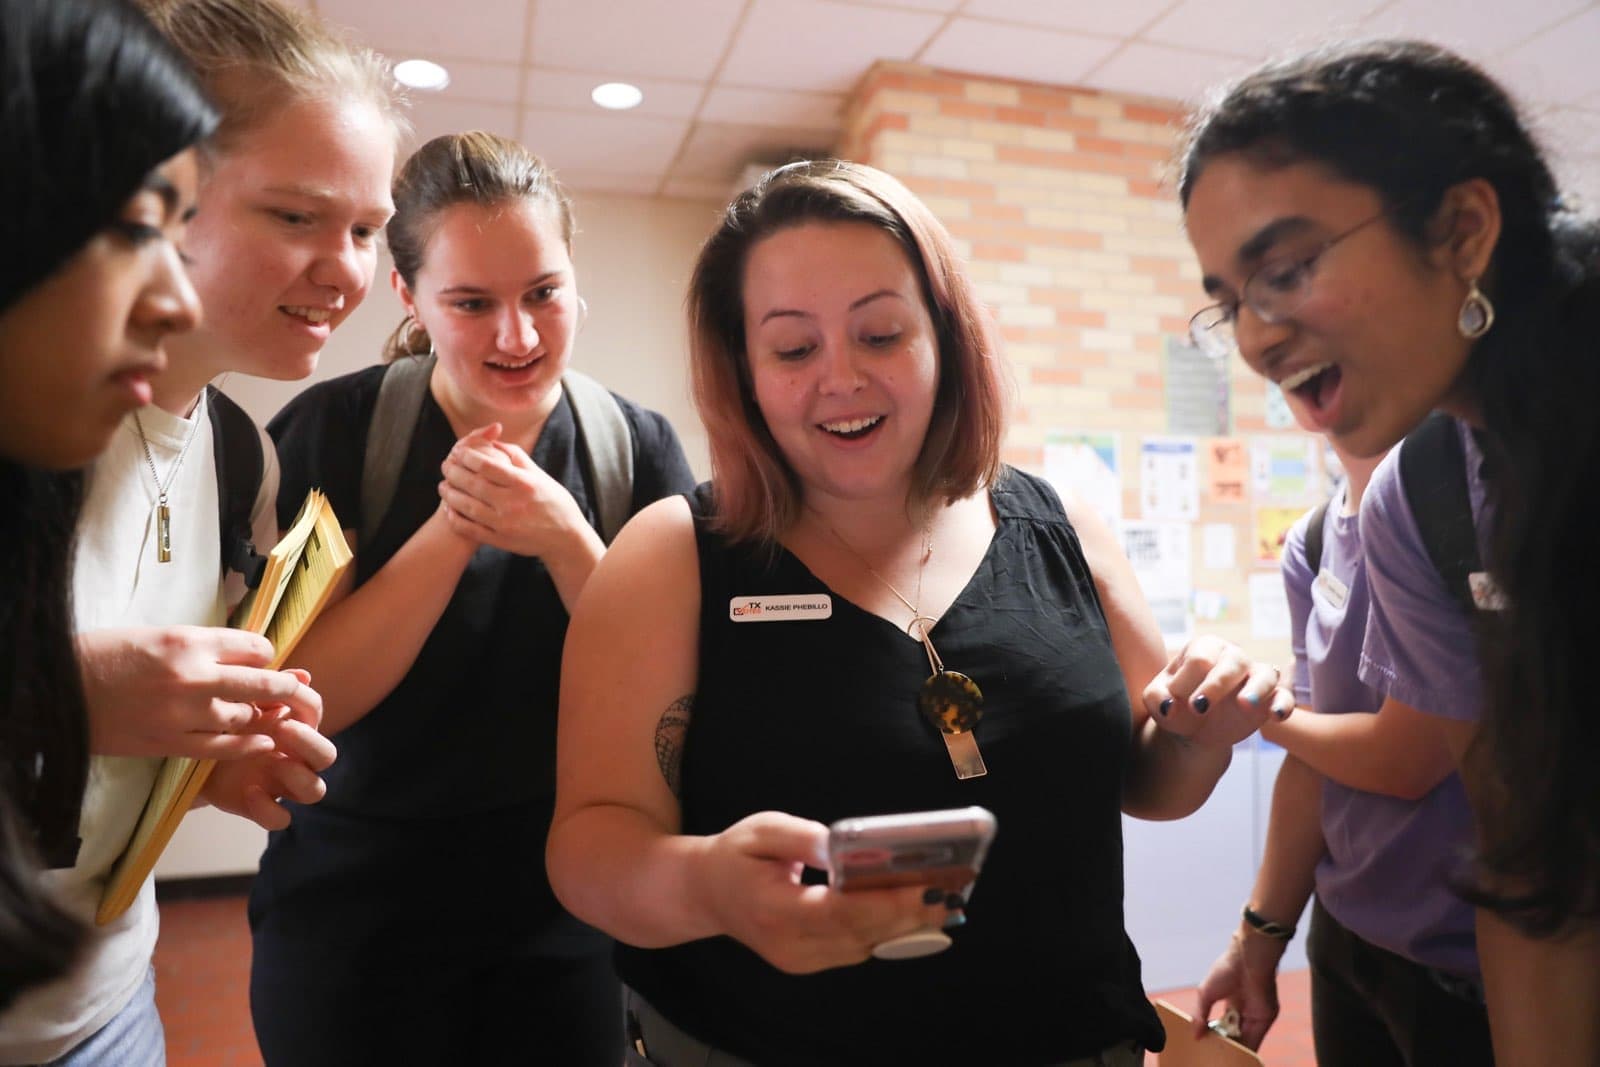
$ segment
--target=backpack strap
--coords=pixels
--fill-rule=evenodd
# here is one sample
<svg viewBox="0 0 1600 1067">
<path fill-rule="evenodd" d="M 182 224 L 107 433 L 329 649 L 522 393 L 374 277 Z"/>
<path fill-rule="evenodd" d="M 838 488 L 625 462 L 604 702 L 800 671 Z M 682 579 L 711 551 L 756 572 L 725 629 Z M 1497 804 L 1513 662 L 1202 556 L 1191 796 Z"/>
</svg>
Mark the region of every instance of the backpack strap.
<svg viewBox="0 0 1600 1067">
<path fill-rule="evenodd" d="M 1404 492 L 1428 555 L 1449 593 L 1464 606 L 1470 616 L 1478 613 L 1469 576 L 1482 569 L 1468 486 L 1465 455 L 1456 422 L 1443 413 L 1433 415 L 1403 440 L 1399 460 Z"/>
<path fill-rule="evenodd" d="M 430 354 L 402 357 L 390 363 L 385 370 L 365 443 L 361 484 L 361 528 L 358 535 L 358 551 L 369 545 L 392 502 L 437 357 Z"/>
<path fill-rule="evenodd" d="M 595 380 L 577 371 L 569 370 L 562 378 L 586 458 L 590 482 L 593 488 L 601 538 L 608 546 L 631 515 L 633 495 L 633 462 L 631 433 L 624 414 L 611 393 Z"/>
<path fill-rule="evenodd" d="M 259 431 L 254 422 L 242 408 L 214 386 L 208 385 L 205 391 L 208 417 L 211 421 L 218 494 L 221 570 L 224 575 L 233 570 L 242 575 L 247 588 L 253 589 L 258 585 L 266 563 L 265 557 L 257 552 L 253 542 L 252 513 L 262 486 L 265 459 Z"/>
<path fill-rule="evenodd" d="M 1325 501 L 1312 512 L 1306 529 L 1305 542 L 1306 556 L 1313 577 L 1320 573 L 1320 566 L 1323 552 L 1325 520 L 1331 501 Z"/>
</svg>

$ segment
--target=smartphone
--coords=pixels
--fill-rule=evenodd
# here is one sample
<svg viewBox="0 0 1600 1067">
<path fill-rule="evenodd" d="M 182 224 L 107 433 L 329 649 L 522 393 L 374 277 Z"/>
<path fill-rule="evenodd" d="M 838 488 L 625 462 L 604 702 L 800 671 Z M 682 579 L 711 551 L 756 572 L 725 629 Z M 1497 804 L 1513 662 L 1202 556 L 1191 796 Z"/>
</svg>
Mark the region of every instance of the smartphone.
<svg viewBox="0 0 1600 1067">
<path fill-rule="evenodd" d="M 935 886 L 964 895 L 978 876 L 997 828 L 996 816 L 980 806 L 962 808 L 843 819 L 831 825 L 829 838 L 830 884 L 841 891 L 925 885 Z"/>
</svg>

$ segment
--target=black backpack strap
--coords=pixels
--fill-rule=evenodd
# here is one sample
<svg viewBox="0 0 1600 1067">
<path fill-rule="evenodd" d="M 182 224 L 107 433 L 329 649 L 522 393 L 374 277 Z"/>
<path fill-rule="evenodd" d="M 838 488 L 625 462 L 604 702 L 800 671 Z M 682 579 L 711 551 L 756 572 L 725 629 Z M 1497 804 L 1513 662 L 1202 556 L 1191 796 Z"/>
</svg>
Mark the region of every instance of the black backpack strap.
<svg viewBox="0 0 1600 1067">
<path fill-rule="evenodd" d="M 1323 552 L 1325 519 L 1331 501 L 1326 501 L 1312 511 L 1306 530 L 1305 545 L 1307 561 L 1314 578 L 1319 573 Z"/>
<path fill-rule="evenodd" d="M 1399 465 L 1405 495 L 1428 554 L 1447 591 L 1461 603 L 1470 616 L 1477 613 L 1470 575 L 1483 570 L 1468 487 L 1465 454 L 1454 418 L 1436 413 L 1405 438 L 1400 447 Z"/>
<path fill-rule="evenodd" d="M 357 552 L 369 546 L 393 500 L 429 385 L 436 358 L 431 354 L 397 358 L 385 368 L 364 448 L 361 487 L 361 510 Z"/>
<path fill-rule="evenodd" d="M 221 571 L 225 575 L 231 571 L 241 573 L 248 588 L 254 589 L 259 583 L 266 561 L 253 544 L 252 513 L 261 488 L 266 464 L 259 432 L 254 422 L 242 408 L 214 386 L 206 386 L 207 413 L 211 422 L 218 493 Z"/>
</svg>

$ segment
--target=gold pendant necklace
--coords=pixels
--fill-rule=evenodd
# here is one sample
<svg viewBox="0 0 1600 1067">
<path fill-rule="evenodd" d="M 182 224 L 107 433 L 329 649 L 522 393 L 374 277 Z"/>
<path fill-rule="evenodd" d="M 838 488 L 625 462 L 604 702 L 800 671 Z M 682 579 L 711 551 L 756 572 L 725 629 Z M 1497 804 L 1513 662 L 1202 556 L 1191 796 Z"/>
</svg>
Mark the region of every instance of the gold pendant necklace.
<svg viewBox="0 0 1600 1067">
<path fill-rule="evenodd" d="M 153 460 L 153 456 L 138 413 L 133 412 L 133 418 L 143 453 L 152 476 L 157 494 L 156 512 L 157 528 L 157 561 L 164 563 L 172 560 L 169 492 L 190 446 L 196 438 L 200 423 L 200 412 L 196 410 L 194 422 L 163 484 Z"/>
<path fill-rule="evenodd" d="M 923 551 L 918 570 L 915 604 L 906 597 L 868 562 L 828 521 L 818 514 L 819 519 L 837 541 L 880 583 L 911 612 L 912 617 L 906 628 L 907 633 L 922 644 L 927 655 L 931 673 L 919 689 L 917 704 L 924 717 L 941 732 L 958 779 L 979 777 L 988 773 L 972 730 L 983 716 L 983 694 L 975 682 L 965 674 L 946 668 L 933 643 L 930 630 L 938 621 L 922 614 L 920 607 L 924 572 L 932 554 L 931 517 L 923 528 Z"/>
</svg>

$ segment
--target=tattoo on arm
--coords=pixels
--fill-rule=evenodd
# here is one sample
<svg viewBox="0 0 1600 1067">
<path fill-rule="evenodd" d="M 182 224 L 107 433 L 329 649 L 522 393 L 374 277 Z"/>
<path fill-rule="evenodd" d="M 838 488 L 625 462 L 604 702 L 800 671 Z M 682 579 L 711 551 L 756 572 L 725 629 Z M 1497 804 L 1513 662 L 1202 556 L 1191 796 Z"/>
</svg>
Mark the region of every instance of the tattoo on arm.
<svg viewBox="0 0 1600 1067">
<path fill-rule="evenodd" d="M 659 768 L 673 796 L 681 796 L 681 771 L 683 748 L 689 723 L 693 700 L 692 695 L 686 695 L 673 702 L 663 713 L 657 724 L 654 742 Z"/>
</svg>

